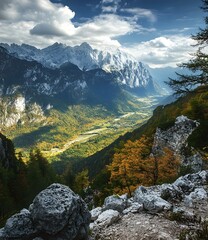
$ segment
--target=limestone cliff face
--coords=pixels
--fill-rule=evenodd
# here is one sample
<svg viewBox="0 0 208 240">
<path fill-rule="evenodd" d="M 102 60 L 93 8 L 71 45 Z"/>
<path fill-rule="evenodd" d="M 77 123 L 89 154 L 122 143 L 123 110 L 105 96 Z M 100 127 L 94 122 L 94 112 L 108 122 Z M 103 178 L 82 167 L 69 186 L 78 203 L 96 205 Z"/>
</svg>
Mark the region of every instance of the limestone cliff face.
<svg viewBox="0 0 208 240">
<path fill-rule="evenodd" d="M 0 107 L 1 111 L 0 118 L 0 130 L 6 128 L 16 125 L 21 125 L 25 123 L 42 122 L 45 118 L 44 113 L 41 107 L 41 106 L 36 103 L 29 103 L 25 98 L 23 95 L 11 96 L 13 95 L 9 95 L 6 97 L 0 97 Z"/>
<path fill-rule="evenodd" d="M 197 152 L 193 154 L 186 155 L 184 150 L 188 149 L 188 144 L 187 140 L 188 138 L 192 133 L 199 125 L 197 121 L 189 119 L 185 116 L 181 116 L 177 117 L 174 125 L 168 129 L 166 130 L 162 130 L 159 128 L 157 128 L 154 138 L 153 149 L 152 148 L 153 154 L 161 154 L 163 150 L 163 148 L 170 148 L 174 153 L 180 160 L 183 166 L 190 166 L 192 170 L 192 171 L 196 172 L 201 170 L 202 168 L 202 159 L 201 155 Z"/>
</svg>

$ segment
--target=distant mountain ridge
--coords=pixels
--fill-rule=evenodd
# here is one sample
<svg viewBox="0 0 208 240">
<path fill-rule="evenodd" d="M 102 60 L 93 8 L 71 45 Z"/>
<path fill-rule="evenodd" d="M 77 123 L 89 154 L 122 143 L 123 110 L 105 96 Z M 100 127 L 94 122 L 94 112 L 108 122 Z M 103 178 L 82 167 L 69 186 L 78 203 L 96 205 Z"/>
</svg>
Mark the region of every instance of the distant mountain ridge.
<svg viewBox="0 0 208 240">
<path fill-rule="evenodd" d="M 106 72 L 114 74 L 114 77 L 118 83 L 127 87 L 131 89 L 140 88 L 144 88 L 149 89 L 149 93 L 155 94 L 157 92 L 156 85 L 153 81 L 152 77 L 146 67 L 131 56 L 122 51 L 118 49 L 113 52 L 104 51 L 100 51 L 91 47 L 88 43 L 83 43 L 79 46 L 72 47 L 59 43 L 55 43 L 52 45 L 42 49 L 38 49 L 32 46 L 24 44 L 21 45 L 13 44 L 10 45 L 1 43 L 0 46 L 6 48 L 10 54 L 12 54 L 21 59 L 28 60 L 34 60 L 40 63 L 44 66 L 48 68 L 59 68 L 63 64 L 69 62 L 77 66 L 80 70 L 87 71 L 95 69 L 102 69 Z"/>
<path fill-rule="evenodd" d="M 67 109 L 68 106 L 76 104 L 89 104 L 94 106 L 99 105 L 104 106 L 111 111 L 116 112 L 118 108 L 121 109 L 132 110 L 132 101 L 136 103 L 135 98 L 129 91 L 130 87 L 121 84 L 117 81 L 115 73 L 106 72 L 102 69 L 98 68 L 86 71 L 80 70 L 77 66 L 70 62 L 66 62 L 57 68 L 49 68 L 34 60 L 27 60 L 19 58 L 14 54 L 9 53 L 5 48 L 0 47 L 0 106 L 2 113 L 0 119 L 0 127 L 8 127 L 19 124 L 44 121 L 44 113 L 52 108 L 59 110 Z M 149 84 L 149 88 L 141 87 L 137 89 L 145 95 L 147 91 L 151 91 L 151 81 Z"/>
</svg>

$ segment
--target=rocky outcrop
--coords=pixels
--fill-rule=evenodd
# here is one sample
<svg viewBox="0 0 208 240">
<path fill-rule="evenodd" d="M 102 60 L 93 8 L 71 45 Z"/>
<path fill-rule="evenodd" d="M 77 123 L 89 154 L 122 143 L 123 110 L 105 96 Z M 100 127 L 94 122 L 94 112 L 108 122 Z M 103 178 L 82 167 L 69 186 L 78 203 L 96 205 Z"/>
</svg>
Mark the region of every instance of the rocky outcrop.
<svg viewBox="0 0 208 240">
<path fill-rule="evenodd" d="M 127 202 L 127 195 L 120 196 L 116 195 L 112 195 L 114 196 L 110 196 L 105 199 L 104 204 L 104 209 L 111 209 L 115 210 L 119 212 L 121 212 L 126 208 Z"/>
<path fill-rule="evenodd" d="M 152 213 L 155 213 L 160 212 L 166 210 L 170 210 L 172 206 L 171 205 L 171 204 L 157 195 L 157 193 L 156 191 L 154 195 L 153 192 L 154 190 L 150 189 L 152 188 L 146 188 L 142 186 L 138 188 L 137 188 L 134 194 L 134 201 L 135 201 L 143 205 L 144 210 L 146 210 Z"/>
<path fill-rule="evenodd" d="M 188 155 L 188 156 L 184 154 L 184 150 L 187 149 L 187 144 L 188 146 L 187 140 L 194 130 L 199 126 L 199 122 L 189 119 L 185 116 L 181 116 L 177 117 L 174 125 L 173 126 L 166 130 L 162 130 L 159 128 L 157 128 L 154 138 L 154 141 L 152 151 L 154 155 L 159 155 L 163 154 L 163 150 L 164 148 L 168 148 L 172 150 L 177 157 L 179 158 L 182 165 L 183 166 L 188 168 L 194 172 L 199 172 L 202 168 L 202 158 L 200 154 L 198 153 L 193 154 L 195 155 Z"/>
<path fill-rule="evenodd" d="M 34 239 L 41 238 L 51 240 L 61 240 L 70 239 L 83 240 L 88 239 L 88 227 L 90 220 L 90 214 L 84 201 L 76 194 L 72 190 L 65 186 L 60 184 L 53 184 L 38 194 L 33 201 L 28 210 L 24 209 L 19 213 L 14 215 L 8 219 L 4 227 L 0 232 L 0 239 L 5 240 L 10 239 L 17 239 L 21 240 L 28 239 Z"/>
<path fill-rule="evenodd" d="M 4 129 L 13 126 L 18 125 L 22 125 L 26 123 L 38 123 L 46 119 L 44 115 L 44 113 L 40 105 L 38 105 L 35 101 L 34 103 L 30 103 L 26 101 L 25 97 L 21 95 L 17 96 L 13 96 L 13 92 L 15 92 L 16 91 L 15 86 L 13 90 L 12 88 L 7 92 L 8 96 L 4 96 L 0 98 L 0 108 L 2 112 L 0 116 L 0 129 Z"/>
<path fill-rule="evenodd" d="M 165 184 L 149 187 L 145 187 L 141 186 L 137 188 L 132 198 L 128 199 L 123 196 L 114 195 L 106 198 L 103 207 L 98 209 L 93 209 L 91 212 L 92 215 L 90 227 L 92 232 L 92 239 L 163 239 L 168 239 L 172 240 L 177 238 L 179 234 L 184 228 L 188 228 L 190 223 L 197 228 L 200 218 L 203 222 L 207 217 L 208 208 L 207 204 L 208 198 L 208 170 L 183 176 L 179 178 L 172 184 Z M 182 219 L 186 224 L 182 226 L 178 223 L 174 223 L 170 221 L 171 218 Z M 136 218 L 131 214 L 137 214 Z M 142 238 L 145 234 L 146 238 Z M 152 222 L 151 226 L 148 224 Z"/>
</svg>

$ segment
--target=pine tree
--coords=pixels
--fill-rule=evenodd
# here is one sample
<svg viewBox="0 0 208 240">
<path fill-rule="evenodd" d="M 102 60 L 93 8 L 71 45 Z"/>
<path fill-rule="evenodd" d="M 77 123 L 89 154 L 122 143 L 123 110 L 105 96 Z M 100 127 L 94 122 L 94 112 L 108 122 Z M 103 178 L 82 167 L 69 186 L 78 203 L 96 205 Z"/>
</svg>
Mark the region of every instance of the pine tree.
<svg viewBox="0 0 208 240">
<path fill-rule="evenodd" d="M 192 74 L 187 74 L 185 75 L 177 73 L 178 77 L 178 79 L 170 79 L 170 81 L 166 83 L 172 88 L 175 93 L 175 94 L 182 95 L 186 94 L 188 92 L 192 92 L 196 87 L 201 86 L 207 86 L 208 84 L 208 57 L 207 53 L 208 33 L 208 16 L 206 16 L 205 19 L 205 28 L 203 29 L 200 28 L 198 33 L 197 34 L 192 36 L 192 40 L 193 39 L 197 42 L 196 46 L 198 46 L 198 49 L 194 55 L 192 59 L 185 63 L 183 63 L 179 66 L 183 68 L 186 68 L 192 72 Z M 202 6 L 203 11 L 207 14 L 208 12 L 208 0 L 202 0 L 203 4 L 203 8 Z"/>
</svg>

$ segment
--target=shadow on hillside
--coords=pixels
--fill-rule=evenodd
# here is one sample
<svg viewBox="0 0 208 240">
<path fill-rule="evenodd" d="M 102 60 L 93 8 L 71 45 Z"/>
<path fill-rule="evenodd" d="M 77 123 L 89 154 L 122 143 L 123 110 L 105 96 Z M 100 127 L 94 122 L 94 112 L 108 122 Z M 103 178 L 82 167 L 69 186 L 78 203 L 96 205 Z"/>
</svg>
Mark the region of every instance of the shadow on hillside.
<svg viewBox="0 0 208 240">
<path fill-rule="evenodd" d="M 42 135 L 43 135 L 50 132 L 54 127 L 52 126 L 43 126 L 36 130 L 29 133 L 22 134 L 22 135 L 17 137 L 13 139 L 13 141 L 15 145 L 15 147 L 22 148 L 26 148 L 30 147 L 36 143 L 37 143 L 40 138 L 41 140 Z"/>
</svg>

